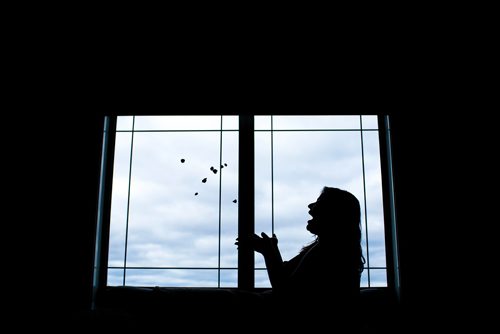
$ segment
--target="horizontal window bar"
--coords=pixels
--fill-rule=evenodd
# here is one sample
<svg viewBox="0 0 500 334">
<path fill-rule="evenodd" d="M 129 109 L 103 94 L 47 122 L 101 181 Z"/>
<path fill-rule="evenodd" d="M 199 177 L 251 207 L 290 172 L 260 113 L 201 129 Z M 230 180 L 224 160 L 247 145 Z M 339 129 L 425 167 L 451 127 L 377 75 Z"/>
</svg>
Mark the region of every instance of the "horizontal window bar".
<svg viewBox="0 0 500 334">
<path fill-rule="evenodd" d="M 129 266 L 125 267 L 121 266 L 111 266 L 107 268 L 110 269 L 180 269 L 187 270 L 185 269 L 207 270 L 215 270 L 219 269 L 224 270 L 236 270 L 239 268 L 235 267 L 182 267 L 149 267 L 133 266 L 129 267 Z M 364 269 L 370 269 L 368 270 L 377 269 L 387 269 L 387 267 L 364 267 Z M 255 270 L 266 270 L 266 268 L 255 268 Z"/>
<path fill-rule="evenodd" d="M 380 131 L 377 129 L 370 129 L 362 128 L 364 129 L 358 128 L 354 128 L 352 129 L 272 129 L 274 130 L 268 129 L 256 129 L 253 131 L 258 132 L 307 132 L 336 131 L 340 132 L 359 131 Z"/>
<path fill-rule="evenodd" d="M 129 267 L 129 266 L 125 267 L 121 266 L 111 266 L 113 267 L 108 267 L 108 269 L 183 269 L 183 270 L 187 269 L 208 270 L 219 270 L 217 269 L 226 270 L 235 270 L 239 268 L 235 267 L 220 267 L 222 268 L 216 267 L 149 267 L 133 266 Z"/>
<path fill-rule="evenodd" d="M 167 130 L 150 129 L 146 130 L 116 130 L 116 132 L 126 132 L 124 133 L 131 132 L 182 132 L 231 132 L 237 132 L 240 130 L 236 129 L 185 129 L 182 130 L 178 129 L 169 129 Z"/>
<path fill-rule="evenodd" d="M 135 133 L 144 132 L 204 132 L 238 132 L 238 129 L 205 129 L 193 130 L 189 129 L 179 130 L 171 129 L 173 130 L 116 130 L 117 133 L 124 133 L 137 132 Z M 356 128 L 352 129 L 277 129 L 273 129 L 272 132 L 315 132 L 336 131 L 340 132 L 359 131 L 379 131 L 379 129 Z M 254 132 L 271 132 L 271 129 L 255 129 Z"/>
</svg>

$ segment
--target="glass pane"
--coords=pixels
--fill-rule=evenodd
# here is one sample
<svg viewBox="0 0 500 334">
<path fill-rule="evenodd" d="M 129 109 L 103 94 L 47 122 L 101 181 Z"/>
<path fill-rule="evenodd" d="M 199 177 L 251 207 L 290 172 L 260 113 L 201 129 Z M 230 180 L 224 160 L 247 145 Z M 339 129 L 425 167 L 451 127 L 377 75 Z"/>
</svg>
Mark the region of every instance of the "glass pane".
<svg viewBox="0 0 500 334">
<path fill-rule="evenodd" d="M 108 269 L 107 276 L 108 274 L 107 281 L 107 285 L 110 286 L 122 286 L 123 284 L 123 278 L 124 270 L 122 269 Z"/>
<path fill-rule="evenodd" d="M 271 128 L 271 116 L 254 116 L 254 129 L 257 130 L 270 130 Z"/>
<path fill-rule="evenodd" d="M 220 130 L 221 122 L 221 115 L 217 116 L 135 116 L 135 130 Z"/>
<path fill-rule="evenodd" d="M 270 235 L 272 231 L 272 172 L 271 168 L 272 164 L 271 153 L 271 136 L 270 132 L 256 132 L 255 135 L 255 230 L 257 233 L 264 232 Z"/>
<path fill-rule="evenodd" d="M 119 130 L 123 130 L 130 131 L 132 130 L 133 120 L 133 116 L 117 116 L 117 122 L 116 129 Z"/>
<path fill-rule="evenodd" d="M 271 286 L 268 275 L 267 270 L 255 270 L 255 287 L 258 288 L 270 288 Z"/>
<path fill-rule="evenodd" d="M 218 287 L 218 269 L 212 269 L 208 270 L 206 269 L 127 269 L 126 276 L 126 286 L 151 286 L 174 287 Z"/>
<path fill-rule="evenodd" d="M 364 115 L 366 116 L 362 116 L 362 125 L 363 129 L 378 129 L 378 117 L 375 115 Z"/>
<path fill-rule="evenodd" d="M 108 266 L 123 266 L 125 255 L 125 241 L 127 217 L 128 187 L 130 157 L 131 133 L 116 133 L 115 150 L 114 166 L 113 177 L 113 186 L 111 210 L 109 245 Z"/>
<path fill-rule="evenodd" d="M 272 235 L 272 185 L 271 162 L 271 132 L 255 132 L 254 136 L 255 142 L 255 231 L 259 236 L 263 231 L 270 236 Z M 255 253 L 255 267 L 265 267 L 263 256 L 259 253 Z"/>
<path fill-rule="evenodd" d="M 230 288 L 237 287 L 238 277 L 238 273 L 237 269 L 232 270 L 234 269 L 226 270 L 228 269 L 224 269 L 220 271 L 220 287 L 223 288 Z"/>
<path fill-rule="evenodd" d="M 274 130 L 290 130 L 313 129 L 360 129 L 360 115 L 334 116 L 318 116 L 312 115 L 310 116 L 273 116 L 273 126 Z"/>
<path fill-rule="evenodd" d="M 361 207 L 361 237 L 362 253 L 365 259 L 365 267 L 368 266 L 368 252 L 367 235 L 367 231 L 366 226 L 367 228 L 366 221 L 366 216 L 364 213 L 364 201 L 360 201 Z"/>
<path fill-rule="evenodd" d="M 238 132 L 150 132 L 134 132 L 133 142 L 130 190 L 130 202 L 128 196 L 132 133 L 117 133 L 110 237 L 109 266 L 123 266 L 126 253 L 127 285 L 200 286 L 218 286 L 218 266 L 237 268 L 237 250 L 234 242 L 237 235 L 238 205 Z M 136 116 L 135 129 L 175 130 L 220 129 L 221 116 Z M 238 129 L 238 116 L 223 116 L 224 128 Z M 122 284 L 123 270 L 109 269 L 110 282 Z M 234 272 L 226 272 L 221 278 L 228 287 L 238 283 Z M 121 129 L 132 128 L 131 117 L 119 117 Z M 213 270 L 166 269 L 161 267 L 213 268 Z M 128 240 L 125 239 L 128 213 Z M 152 267 L 144 269 L 135 269 L 129 267 Z M 221 156 L 221 135 L 223 148 Z"/>
<path fill-rule="evenodd" d="M 274 175 L 272 178 L 271 145 L 271 133 L 266 131 L 255 132 L 255 177 L 256 181 L 255 198 L 255 230 L 258 234 L 263 231 L 272 234 L 272 201 L 271 182 L 274 177 L 274 198 L 275 226 L 284 259 L 289 259 L 298 253 L 302 245 L 309 243 L 313 237 L 304 228 L 309 217 L 307 205 L 316 199 L 324 185 L 339 187 L 350 191 L 359 199 L 362 210 L 361 218 L 363 254 L 368 259 L 367 246 L 370 246 L 370 265 L 385 267 L 385 255 L 381 188 L 380 155 L 378 144 L 378 132 L 364 131 L 364 175 L 361 149 L 361 131 L 315 132 L 308 131 L 286 132 L 273 132 Z M 259 116 L 261 128 L 270 128 L 270 116 Z M 259 254 L 255 254 L 255 268 L 265 268 L 263 257 Z M 347 118 L 353 127 L 359 127 L 359 116 Z M 366 177 L 367 216 L 365 216 L 365 200 L 363 188 L 363 177 Z M 366 116 L 366 120 L 376 126 L 376 116 Z M 368 229 L 370 242 L 367 244 L 365 220 L 370 224 Z M 316 124 L 316 120 L 311 120 L 309 124 Z M 274 116 L 275 125 L 278 117 Z M 331 119 L 339 118 L 333 115 Z M 324 123 L 324 118 L 318 123 Z M 284 119 L 288 116 L 280 116 Z"/>
<path fill-rule="evenodd" d="M 223 116 L 223 125 L 222 129 L 225 130 L 238 130 L 239 128 L 239 116 Z"/>
<path fill-rule="evenodd" d="M 360 283 L 360 287 L 369 287 L 368 282 L 368 270 L 366 267 L 362 273 Z"/>
<path fill-rule="evenodd" d="M 238 132 L 223 132 L 222 164 L 219 169 L 221 177 L 221 243 L 221 267 L 231 267 L 236 268 L 238 265 L 238 259 L 237 248 L 234 244 L 238 233 Z"/>
<path fill-rule="evenodd" d="M 366 193 L 368 233 L 369 252 L 370 266 L 381 267 L 386 267 L 385 247 L 384 218 L 381 173 L 378 132 L 363 132 L 365 173 L 366 181 Z"/>
<path fill-rule="evenodd" d="M 385 269 L 370 269 L 370 286 L 373 287 L 386 287 L 387 285 L 387 273 Z"/>
</svg>

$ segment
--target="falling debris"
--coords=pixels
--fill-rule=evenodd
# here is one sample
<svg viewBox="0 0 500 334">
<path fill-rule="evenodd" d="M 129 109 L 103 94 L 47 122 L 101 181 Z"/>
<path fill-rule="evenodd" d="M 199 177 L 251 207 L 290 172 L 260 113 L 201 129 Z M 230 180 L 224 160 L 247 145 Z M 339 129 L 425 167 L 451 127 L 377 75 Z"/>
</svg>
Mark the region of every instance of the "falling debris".
<svg viewBox="0 0 500 334">
<path fill-rule="evenodd" d="M 234 198 L 233 203 L 237 203 L 237 200 L 235 199 Z"/>
<path fill-rule="evenodd" d="M 217 174 L 218 170 L 213 166 L 211 166 L 210 168 L 210 172 L 211 170 L 213 174 Z M 222 169 L 228 166 L 228 164 L 226 163 L 220 163 L 221 175 L 222 173 Z M 206 177 L 201 180 L 202 183 L 206 183 L 208 179 L 207 177 Z M 184 158 L 180 158 L 180 162 L 183 163 L 187 162 L 186 161 L 186 159 Z M 198 196 L 199 194 L 199 192 L 194 192 L 194 196 Z M 236 203 L 237 203 L 237 199 L 235 199 L 231 202 Z"/>
</svg>

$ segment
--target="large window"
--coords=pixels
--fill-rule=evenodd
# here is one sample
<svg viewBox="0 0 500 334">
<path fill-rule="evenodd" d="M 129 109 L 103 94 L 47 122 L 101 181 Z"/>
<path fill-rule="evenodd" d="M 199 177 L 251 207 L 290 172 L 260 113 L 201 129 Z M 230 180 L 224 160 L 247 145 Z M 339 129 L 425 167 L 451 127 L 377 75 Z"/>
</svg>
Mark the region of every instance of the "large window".
<svg viewBox="0 0 500 334">
<path fill-rule="evenodd" d="M 261 254 L 252 254 L 250 259 L 239 254 L 234 242 L 242 230 L 277 234 L 283 258 L 288 259 L 297 254 L 302 246 L 312 241 L 313 236 L 304 228 L 309 217 L 307 205 L 317 198 L 323 186 L 332 186 L 349 190 L 360 200 L 362 211 L 362 242 L 366 263 L 362 278 L 362 287 L 385 287 L 394 279 L 393 241 L 387 231 L 391 228 L 388 199 L 391 188 L 383 184 L 387 179 L 387 148 L 384 138 L 387 134 L 383 117 L 374 115 L 318 116 L 274 116 L 258 115 L 245 119 L 233 115 L 229 116 L 119 116 L 108 121 L 106 160 L 108 178 L 102 191 L 109 195 L 101 214 L 102 240 L 99 255 L 102 280 L 110 286 L 236 287 L 249 284 L 257 288 L 270 286 Z M 242 275 L 251 277 L 242 281 Z"/>
</svg>

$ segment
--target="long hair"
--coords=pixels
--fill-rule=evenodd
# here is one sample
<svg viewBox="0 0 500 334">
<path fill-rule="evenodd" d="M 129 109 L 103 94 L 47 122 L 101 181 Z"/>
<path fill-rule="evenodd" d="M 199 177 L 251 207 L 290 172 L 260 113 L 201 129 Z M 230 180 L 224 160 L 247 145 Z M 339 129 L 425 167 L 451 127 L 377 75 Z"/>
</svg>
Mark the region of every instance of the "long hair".
<svg viewBox="0 0 500 334">
<path fill-rule="evenodd" d="M 346 255 L 347 261 L 351 261 L 356 264 L 359 276 L 363 272 L 365 261 L 362 250 L 361 239 L 361 215 L 360 204 L 357 198 L 351 192 L 337 188 L 324 186 L 318 199 L 317 205 L 321 205 L 321 209 L 325 218 L 322 222 L 322 235 L 329 239 L 333 239 L 334 247 L 342 248 L 342 253 Z M 318 243 L 318 235 L 316 239 L 311 243 L 302 248 L 302 252 L 307 250 Z"/>
</svg>

